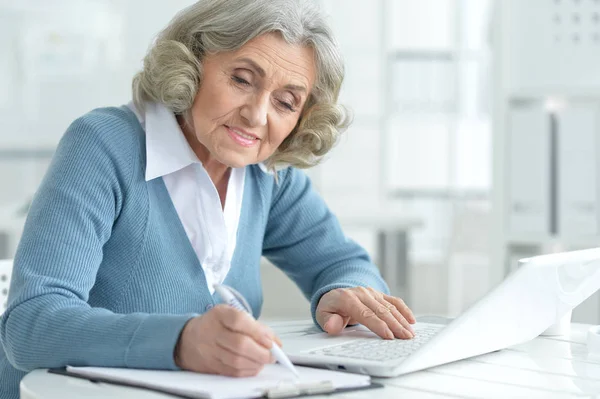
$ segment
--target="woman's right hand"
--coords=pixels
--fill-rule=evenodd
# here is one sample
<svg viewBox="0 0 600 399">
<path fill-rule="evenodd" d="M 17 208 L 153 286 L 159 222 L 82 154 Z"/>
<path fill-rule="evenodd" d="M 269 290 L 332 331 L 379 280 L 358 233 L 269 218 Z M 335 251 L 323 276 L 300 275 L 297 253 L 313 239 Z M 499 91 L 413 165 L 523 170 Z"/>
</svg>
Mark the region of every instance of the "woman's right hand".
<svg viewBox="0 0 600 399">
<path fill-rule="evenodd" d="M 275 361 L 269 350 L 275 341 L 281 347 L 281 343 L 271 330 L 245 313 L 226 305 L 218 305 L 207 312 L 188 321 L 181 334 L 175 349 L 175 361 L 178 367 L 187 370 L 198 372 L 240 377 L 255 376 L 267 364 Z"/>
</svg>

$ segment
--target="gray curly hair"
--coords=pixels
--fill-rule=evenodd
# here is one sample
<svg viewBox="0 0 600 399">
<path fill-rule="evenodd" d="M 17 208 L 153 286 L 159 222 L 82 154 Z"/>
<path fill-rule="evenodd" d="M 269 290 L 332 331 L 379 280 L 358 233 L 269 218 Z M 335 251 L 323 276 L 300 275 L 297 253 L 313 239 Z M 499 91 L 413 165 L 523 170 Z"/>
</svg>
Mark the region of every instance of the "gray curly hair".
<svg viewBox="0 0 600 399">
<path fill-rule="evenodd" d="M 340 89 L 344 75 L 343 61 L 334 37 L 319 9 L 311 0 L 201 0 L 178 13 L 165 29 L 160 33 L 144 59 L 143 68 L 133 79 L 133 99 L 138 109 L 142 109 L 145 101 L 160 102 L 177 114 L 187 117 L 202 79 L 202 59 L 205 54 L 236 50 L 255 37 L 271 32 L 279 32 L 287 43 L 309 46 L 314 49 L 317 72 L 316 81 L 297 124 L 291 133 L 265 163 L 269 169 L 292 166 L 304 169 L 318 164 L 325 154 L 338 142 L 339 136 L 350 124 L 350 118 L 346 108 L 337 103 Z"/>
</svg>

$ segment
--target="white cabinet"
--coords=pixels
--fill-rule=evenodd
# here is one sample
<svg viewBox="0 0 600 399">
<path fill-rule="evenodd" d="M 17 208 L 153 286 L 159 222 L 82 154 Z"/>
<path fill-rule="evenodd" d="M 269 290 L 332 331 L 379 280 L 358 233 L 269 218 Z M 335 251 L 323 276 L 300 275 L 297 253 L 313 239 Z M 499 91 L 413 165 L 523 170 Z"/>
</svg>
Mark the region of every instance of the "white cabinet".
<svg viewBox="0 0 600 399">
<path fill-rule="evenodd" d="M 510 78 L 507 82 L 511 92 L 537 92 L 549 90 L 557 94 L 578 94 L 584 92 L 593 93 L 600 84 L 600 75 L 597 68 L 600 63 L 600 2 L 592 0 L 500 0 L 506 17 L 505 34 L 510 40 L 510 58 L 506 59 Z"/>
<path fill-rule="evenodd" d="M 551 170 L 550 165 L 551 131 L 550 116 L 539 103 L 535 103 L 512 108 L 509 112 L 508 145 L 508 153 L 506 169 L 508 173 L 508 216 L 510 232 L 516 234 L 545 234 L 549 232 L 551 227 Z"/>
<path fill-rule="evenodd" d="M 550 0 L 500 0 L 495 3 L 493 40 L 494 84 L 493 152 L 494 156 L 493 209 L 494 278 L 498 283 L 515 265 L 514 259 L 524 256 L 600 246 L 600 187 L 598 183 L 600 156 L 600 1 Z M 597 294 L 573 313 L 576 320 L 594 323 L 600 322 L 600 298 Z"/>
<path fill-rule="evenodd" d="M 598 182 L 600 154 L 599 150 L 600 126 L 600 103 L 589 102 L 574 104 L 569 106 L 557 113 L 558 151 L 557 162 L 559 166 L 558 171 L 558 229 L 564 236 L 598 236 L 600 232 L 598 209 L 599 205 L 598 191 L 599 187 Z"/>
</svg>

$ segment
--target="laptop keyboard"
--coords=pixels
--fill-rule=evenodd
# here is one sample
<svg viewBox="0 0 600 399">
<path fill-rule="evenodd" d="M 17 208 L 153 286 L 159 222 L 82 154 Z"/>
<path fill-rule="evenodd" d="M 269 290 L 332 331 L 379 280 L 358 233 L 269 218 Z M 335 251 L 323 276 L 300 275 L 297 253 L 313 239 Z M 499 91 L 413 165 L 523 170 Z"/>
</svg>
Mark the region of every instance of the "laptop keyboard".
<svg viewBox="0 0 600 399">
<path fill-rule="evenodd" d="M 377 361 L 388 361 L 408 356 L 440 331 L 445 326 L 427 326 L 417 330 L 414 338 L 409 340 L 401 339 L 388 340 L 368 338 L 361 338 L 342 344 L 319 349 L 309 352 L 309 354 L 352 358 L 357 359 Z"/>
</svg>

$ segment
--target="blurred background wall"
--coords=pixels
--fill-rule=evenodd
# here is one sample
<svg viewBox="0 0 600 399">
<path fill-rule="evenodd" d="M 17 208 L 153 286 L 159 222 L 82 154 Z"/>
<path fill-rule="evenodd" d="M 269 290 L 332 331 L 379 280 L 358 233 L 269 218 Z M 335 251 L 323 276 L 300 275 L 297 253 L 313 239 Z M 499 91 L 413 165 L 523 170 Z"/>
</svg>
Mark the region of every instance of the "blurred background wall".
<svg viewBox="0 0 600 399">
<path fill-rule="evenodd" d="M 353 110 L 354 124 L 323 164 L 308 171 L 312 181 L 342 223 L 348 235 L 366 247 L 395 293 L 403 297 L 418 314 L 456 315 L 504 278 L 520 256 L 594 246 L 600 242 L 597 190 L 599 111 L 600 2 L 596 0 L 315 0 L 327 12 L 346 61 L 347 74 L 340 101 Z M 53 0 L 0 0 L 0 235 L 0 259 L 14 256 L 28 203 L 43 176 L 58 140 L 72 120 L 95 107 L 124 104 L 130 100 L 131 80 L 155 34 L 190 0 Z M 265 261 L 263 272 L 265 287 L 264 317 L 308 317 L 307 301 L 281 273 Z M 575 317 L 590 322 L 600 319 L 599 298 L 592 298 Z"/>
</svg>

